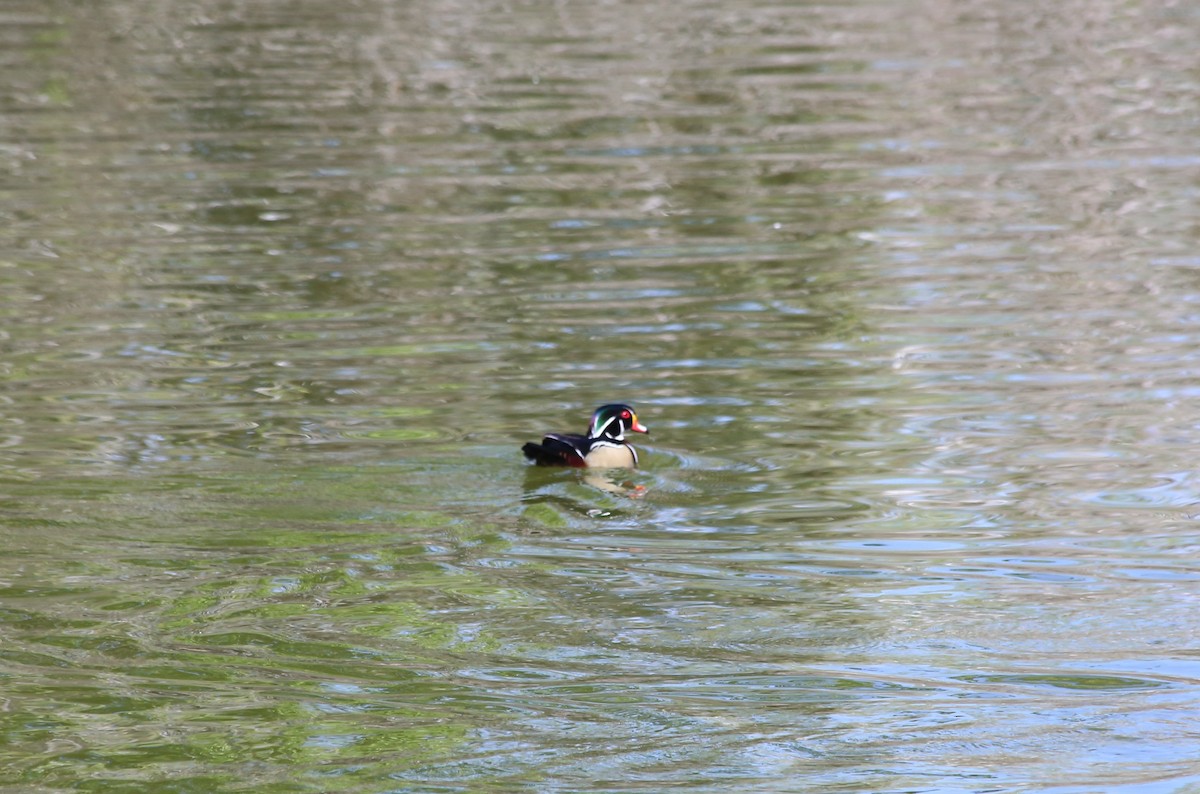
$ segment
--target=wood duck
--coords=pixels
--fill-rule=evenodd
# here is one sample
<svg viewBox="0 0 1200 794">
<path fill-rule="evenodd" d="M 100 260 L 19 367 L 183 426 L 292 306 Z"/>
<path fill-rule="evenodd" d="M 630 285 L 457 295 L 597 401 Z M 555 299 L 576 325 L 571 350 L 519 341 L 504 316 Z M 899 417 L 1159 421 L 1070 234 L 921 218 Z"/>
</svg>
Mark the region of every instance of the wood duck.
<svg viewBox="0 0 1200 794">
<path fill-rule="evenodd" d="M 625 433 L 629 431 L 648 434 L 649 430 L 638 422 L 637 416 L 632 407 L 624 404 L 609 404 L 598 407 L 594 412 L 586 435 L 555 433 L 547 434 L 540 444 L 530 442 L 521 447 L 525 456 L 540 466 L 567 466 L 585 468 L 636 468 L 638 461 L 637 451 L 625 440 Z"/>
</svg>

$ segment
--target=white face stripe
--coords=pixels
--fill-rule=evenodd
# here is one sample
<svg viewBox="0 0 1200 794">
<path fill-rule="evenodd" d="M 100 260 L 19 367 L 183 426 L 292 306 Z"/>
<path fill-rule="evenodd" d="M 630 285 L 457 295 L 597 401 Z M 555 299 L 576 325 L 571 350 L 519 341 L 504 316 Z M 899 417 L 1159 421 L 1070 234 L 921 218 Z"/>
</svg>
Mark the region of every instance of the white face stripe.
<svg viewBox="0 0 1200 794">
<path fill-rule="evenodd" d="M 608 419 L 604 424 L 597 427 L 594 425 L 591 434 L 593 438 L 600 437 L 611 423 L 619 417 L 613 416 Z M 623 438 L 624 432 L 624 426 L 622 421 L 619 433 L 615 436 L 618 440 Z"/>
</svg>

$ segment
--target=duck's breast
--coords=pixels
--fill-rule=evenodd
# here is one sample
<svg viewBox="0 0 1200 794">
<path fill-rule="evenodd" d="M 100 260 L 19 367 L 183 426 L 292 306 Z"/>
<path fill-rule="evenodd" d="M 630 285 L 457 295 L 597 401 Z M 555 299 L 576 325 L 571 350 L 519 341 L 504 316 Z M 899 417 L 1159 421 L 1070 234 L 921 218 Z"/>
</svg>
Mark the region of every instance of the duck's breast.
<svg viewBox="0 0 1200 794">
<path fill-rule="evenodd" d="M 589 468 L 635 468 L 637 464 L 636 454 L 631 446 L 624 444 L 619 445 L 597 444 L 589 451 L 585 459 Z"/>
</svg>

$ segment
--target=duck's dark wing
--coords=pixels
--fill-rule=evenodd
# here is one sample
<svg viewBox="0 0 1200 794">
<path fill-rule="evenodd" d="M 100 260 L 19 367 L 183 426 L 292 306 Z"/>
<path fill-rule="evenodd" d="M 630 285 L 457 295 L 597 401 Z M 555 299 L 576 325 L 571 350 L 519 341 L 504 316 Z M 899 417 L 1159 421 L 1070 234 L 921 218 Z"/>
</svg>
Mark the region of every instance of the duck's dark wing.
<svg viewBox="0 0 1200 794">
<path fill-rule="evenodd" d="M 530 442 L 521 447 L 525 456 L 540 466 L 559 466 L 586 467 L 585 457 L 590 446 L 589 440 L 586 436 L 571 434 L 555 434 L 547 434 L 540 444 Z"/>
</svg>

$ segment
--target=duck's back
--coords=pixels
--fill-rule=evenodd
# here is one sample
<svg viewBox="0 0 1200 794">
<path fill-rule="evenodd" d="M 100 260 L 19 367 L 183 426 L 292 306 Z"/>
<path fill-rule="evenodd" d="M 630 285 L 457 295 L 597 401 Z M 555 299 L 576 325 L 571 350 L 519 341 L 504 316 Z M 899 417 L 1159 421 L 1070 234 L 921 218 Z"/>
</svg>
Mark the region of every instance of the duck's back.
<svg viewBox="0 0 1200 794">
<path fill-rule="evenodd" d="M 588 438 L 582 435 L 553 433 L 545 436 L 540 444 L 530 442 L 521 447 L 525 456 L 540 466 L 561 466 L 584 467 L 588 465 L 585 459 L 590 446 Z"/>
</svg>

